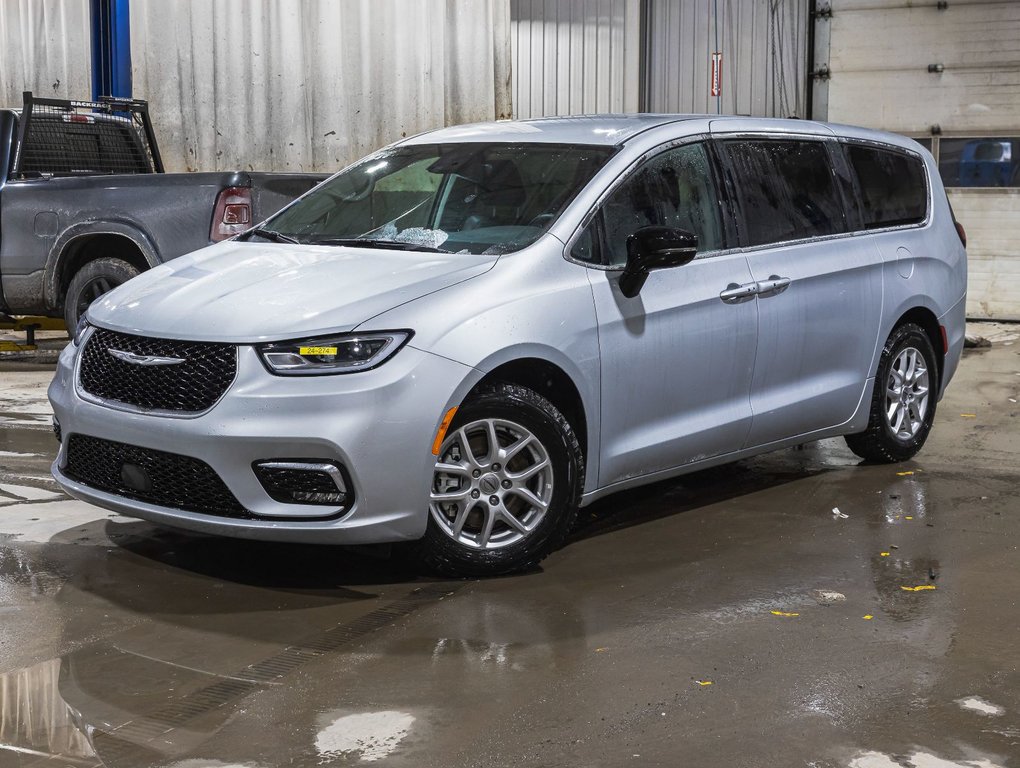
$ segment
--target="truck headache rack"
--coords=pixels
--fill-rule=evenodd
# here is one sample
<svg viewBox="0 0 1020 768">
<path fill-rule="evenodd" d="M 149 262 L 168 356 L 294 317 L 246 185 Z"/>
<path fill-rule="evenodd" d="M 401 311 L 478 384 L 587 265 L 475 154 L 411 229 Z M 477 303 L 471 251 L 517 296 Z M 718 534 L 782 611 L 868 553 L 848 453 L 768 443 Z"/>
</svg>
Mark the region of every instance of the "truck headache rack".
<svg viewBox="0 0 1020 768">
<path fill-rule="evenodd" d="M 64 100 L 34 97 L 31 92 L 24 92 L 24 104 L 20 119 L 19 138 L 12 168 L 12 177 L 20 178 L 48 175 L 146 174 L 164 172 L 145 101 L 102 97 L 97 102 Z"/>
</svg>

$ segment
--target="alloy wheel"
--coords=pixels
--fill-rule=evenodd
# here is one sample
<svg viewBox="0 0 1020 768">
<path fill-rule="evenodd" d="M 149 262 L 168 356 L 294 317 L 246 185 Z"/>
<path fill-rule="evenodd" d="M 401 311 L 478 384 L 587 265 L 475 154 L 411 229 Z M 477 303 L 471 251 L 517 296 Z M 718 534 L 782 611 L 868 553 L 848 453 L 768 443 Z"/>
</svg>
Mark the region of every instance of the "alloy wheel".
<svg viewBox="0 0 1020 768">
<path fill-rule="evenodd" d="M 473 421 L 460 427 L 446 437 L 441 447 L 434 472 L 430 497 L 430 513 L 443 532 L 453 540 L 472 549 L 490 550 L 503 548 L 519 542 L 536 529 L 548 511 L 553 491 L 553 468 L 547 449 L 535 435 L 523 426 L 505 419 L 490 418 Z"/>
<path fill-rule="evenodd" d="M 916 436 L 922 428 L 923 421 L 927 413 L 929 392 L 929 374 L 923 354 L 915 347 L 906 347 L 899 352 L 890 368 L 886 386 L 885 411 L 887 424 L 891 432 L 898 440 L 907 441 Z"/>
</svg>

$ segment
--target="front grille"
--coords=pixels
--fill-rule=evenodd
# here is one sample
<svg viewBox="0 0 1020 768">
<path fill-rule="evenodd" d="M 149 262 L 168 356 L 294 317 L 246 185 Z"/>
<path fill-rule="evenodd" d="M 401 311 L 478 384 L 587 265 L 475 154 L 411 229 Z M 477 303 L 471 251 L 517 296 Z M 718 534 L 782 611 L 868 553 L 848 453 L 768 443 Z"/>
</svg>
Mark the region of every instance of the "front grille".
<svg viewBox="0 0 1020 768">
<path fill-rule="evenodd" d="M 253 518 L 252 514 L 244 508 L 209 465 L 197 459 L 177 454 L 129 445 L 79 434 L 71 434 L 68 439 L 66 474 L 72 479 L 92 488 L 160 506 L 225 517 L 240 518 Z M 125 484 L 124 464 L 134 465 L 144 471 L 149 481 L 145 491 Z"/>
<path fill-rule="evenodd" d="M 195 412 L 207 410 L 217 402 L 235 378 L 237 366 L 236 348 L 231 344 L 181 341 L 135 336 L 96 328 L 89 337 L 82 352 L 79 375 L 80 385 L 83 391 L 96 397 L 152 410 Z M 109 353 L 110 349 L 145 356 L 184 359 L 182 363 L 155 365 L 142 365 L 118 359 Z"/>
</svg>

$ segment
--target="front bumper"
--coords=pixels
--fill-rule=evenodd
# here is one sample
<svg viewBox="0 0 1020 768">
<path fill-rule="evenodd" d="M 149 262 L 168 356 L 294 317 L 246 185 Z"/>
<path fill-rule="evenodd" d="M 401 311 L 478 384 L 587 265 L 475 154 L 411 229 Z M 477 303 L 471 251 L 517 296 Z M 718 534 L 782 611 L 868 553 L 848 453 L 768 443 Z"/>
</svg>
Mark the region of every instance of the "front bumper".
<svg viewBox="0 0 1020 768">
<path fill-rule="evenodd" d="M 252 347 L 239 346 L 237 377 L 219 402 L 209 411 L 196 417 L 173 417 L 112 408 L 82 399 L 76 389 L 74 364 L 77 349 L 70 344 L 62 354 L 48 394 L 62 433 L 61 449 L 52 468 L 55 479 L 70 495 L 109 510 L 161 524 L 219 535 L 276 541 L 359 544 L 418 539 L 424 534 L 428 511 L 428 492 L 434 460 L 430 448 L 444 412 L 462 398 L 471 384 L 473 368 L 407 346 L 376 370 L 335 376 L 285 377 L 268 374 Z M 75 433 L 197 459 L 209 465 L 254 519 L 237 519 L 165 507 L 98 490 L 75 480 L 65 474 L 67 442 Z M 254 475 L 253 461 L 296 458 L 332 460 L 347 468 L 353 487 L 355 503 L 338 518 L 339 507 L 280 503 L 272 499 Z"/>
</svg>

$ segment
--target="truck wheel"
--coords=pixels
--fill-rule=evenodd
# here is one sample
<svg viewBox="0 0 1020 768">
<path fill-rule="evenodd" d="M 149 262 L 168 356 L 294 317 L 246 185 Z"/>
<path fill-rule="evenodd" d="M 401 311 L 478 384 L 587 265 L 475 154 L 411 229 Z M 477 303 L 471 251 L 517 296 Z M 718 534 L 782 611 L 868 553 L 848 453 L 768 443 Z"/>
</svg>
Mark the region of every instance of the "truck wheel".
<svg viewBox="0 0 1020 768">
<path fill-rule="evenodd" d="M 862 459 L 881 463 L 889 463 L 907 460 L 915 455 L 924 444 L 933 424 L 939 387 L 937 361 L 929 338 L 920 327 L 911 322 L 898 327 L 892 332 L 883 349 L 876 376 L 868 426 L 863 433 L 844 436 L 849 448 Z"/>
<path fill-rule="evenodd" d="M 462 404 L 441 446 L 430 489 L 428 526 L 424 538 L 412 546 L 417 559 L 430 570 L 453 576 L 494 576 L 531 568 L 562 543 L 571 528 L 577 512 L 582 484 L 584 458 L 572 427 L 551 402 L 527 387 L 502 382 L 485 389 Z"/>
<path fill-rule="evenodd" d="M 139 274 L 139 269 L 118 258 L 101 258 L 86 263 L 75 274 L 68 286 L 64 306 L 64 318 L 68 333 L 73 336 L 75 329 L 80 318 L 94 301 L 104 294 Z"/>
</svg>

